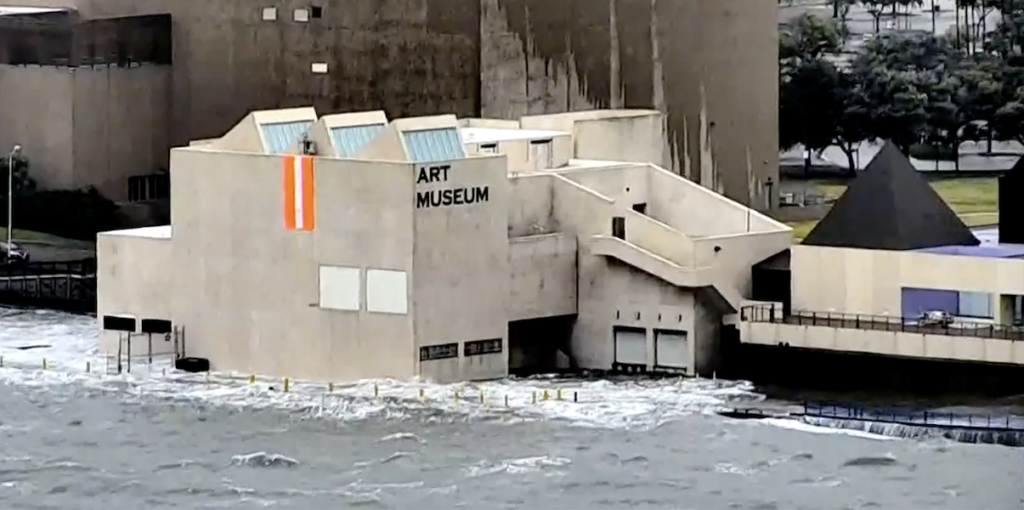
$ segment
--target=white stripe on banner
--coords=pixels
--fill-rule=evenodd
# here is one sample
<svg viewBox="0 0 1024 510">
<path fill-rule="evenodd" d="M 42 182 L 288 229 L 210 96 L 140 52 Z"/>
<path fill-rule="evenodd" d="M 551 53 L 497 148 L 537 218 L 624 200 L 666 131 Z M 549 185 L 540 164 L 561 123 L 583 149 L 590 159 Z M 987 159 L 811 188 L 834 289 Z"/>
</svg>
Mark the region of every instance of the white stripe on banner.
<svg viewBox="0 0 1024 510">
<path fill-rule="evenodd" d="M 293 171 L 295 185 L 294 189 L 295 197 L 295 221 L 297 230 L 302 230 L 305 228 L 304 219 L 304 207 L 303 192 L 304 188 L 303 175 L 303 164 L 304 158 L 301 156 L 292 157 L 293 164 L 292 173 Z"/>
</svg>

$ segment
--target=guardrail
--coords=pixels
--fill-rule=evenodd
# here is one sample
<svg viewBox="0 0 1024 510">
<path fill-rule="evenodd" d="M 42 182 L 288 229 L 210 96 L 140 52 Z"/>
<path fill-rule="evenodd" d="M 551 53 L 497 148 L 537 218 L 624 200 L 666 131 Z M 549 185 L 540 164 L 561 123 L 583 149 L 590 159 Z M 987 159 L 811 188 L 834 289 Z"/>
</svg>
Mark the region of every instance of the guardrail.
<svg viewBox="0 0 1024 510">
<path fill-rule="evenodd" d="M 914 318 L 795 310 L 788 314 L 784 314 L 781 309 L 772 305 L 752 305 L 741 308 L 741 320 L 745 322 L 774 323 L 780 324 L 817 326 L 848 329 L 872 330 L 936 335 L 1001 339 L 1015 341 L 1024 340 L 1024 328 L 1016 326 L 1007 326 L 983 322 L 958 319 L 956 323 L 948 325 L 934 324 L 919 324 L 918 318 Z"/>
<path fill-rule="evenodd" d="M 828 404 L 805 403 L 803 413 L 804 418 L 820 418 L 896 424 L 901 425 L 941 428 L 970 429 L 993 431 L 1024 432 L 1024 416 L 982 414 L 978 415 L 959 413 L 927 411 L 916 412 L 895 410 L 875 409 Z"/>
<path fill-rule="evenodd" d="M 35 262 L 4 264 L 0 263 L 0 304 L 20 306 L 50 308 L 74 312 L 94 313 L 96 309 L 96 258 L 89 258 L 72 261 L 56 262 Z"/>
</svg>

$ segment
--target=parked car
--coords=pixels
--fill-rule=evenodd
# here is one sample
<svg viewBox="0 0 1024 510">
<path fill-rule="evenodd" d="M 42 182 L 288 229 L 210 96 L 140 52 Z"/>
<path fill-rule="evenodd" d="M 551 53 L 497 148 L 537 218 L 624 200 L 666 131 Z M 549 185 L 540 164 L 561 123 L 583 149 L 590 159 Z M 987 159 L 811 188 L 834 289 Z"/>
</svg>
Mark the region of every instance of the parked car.
<svg viewBox="0 0 1024 510">
<path fill-rule="evenodd" d="M 9 247 L 6 242 L 0 240 L 0 260 L 6 263 L 21 263 L 28 262 L 30 258 L 28 251 L 20 245 L 12 241 Z"/>
<path fill-rule="evenodd" d="M 923 326 L 932 326 L 949 327 L 953 325 L 955 321 L 953 316 L 947 312 L 939 310 L 934 311 L 929 311 L 924 313 L 918 320 L 918 325 Z"/>
</svg>

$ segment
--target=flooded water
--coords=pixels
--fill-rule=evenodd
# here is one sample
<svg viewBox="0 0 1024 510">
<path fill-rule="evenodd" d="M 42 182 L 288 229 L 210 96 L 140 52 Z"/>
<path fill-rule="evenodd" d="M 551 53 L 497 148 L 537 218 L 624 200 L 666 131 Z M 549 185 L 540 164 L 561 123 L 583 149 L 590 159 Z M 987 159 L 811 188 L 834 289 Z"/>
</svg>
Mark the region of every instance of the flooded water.
<svg viewBox="0 0 1024 510">
<path fill-rule="evenodd" d="M 470 385 L 435 385 L 417 382 L 371 381 L 336 387 L 298 382 L 285 394 L 280 381 L 259 381 L 251 386 L 245 377 L 165 374 L 162 366 L 136 368 L 131 375 L 107 376 L 93 350 L 96 338 L 92 319 L 45 312 L 0 311 L 0 410 L 0 502 L 17 509 L 204 508 L 699 508 L 775 509 L 944 508 L 1020 509 L 1024 503 L 1024 450 L 996 446 L 960 444 L 939 438 L 904 441 L 861 432 L 812 427 L 787 420 L 734 421 L 713 414 L 716 409 L 762 398 L 748 384 L 690 379 L 636 382 L 527 380 Z"/>
</svg>

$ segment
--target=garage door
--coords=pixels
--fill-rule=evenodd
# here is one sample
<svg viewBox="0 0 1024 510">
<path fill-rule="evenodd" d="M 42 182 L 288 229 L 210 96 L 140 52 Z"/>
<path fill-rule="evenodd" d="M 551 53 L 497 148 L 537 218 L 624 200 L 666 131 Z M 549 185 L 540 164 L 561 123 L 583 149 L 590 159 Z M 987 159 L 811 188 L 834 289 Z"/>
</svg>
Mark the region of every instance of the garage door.
<svg viewBox="0 0 1024 510">
<path fill-rule="evenodd" d="M 656 360 L 656 366 L 665 368 L 689 370 L 691 363 L 688 336 L 687 332 L 683 331 L 668 331 L 660 330 L 655 332 Z"/>
<path fill-rule="evenodd" d="M 615 354 L 615 361 L 620 364 L 639 365 L 647 365 L 646 333 L 643 329 L 629 328 L 614 328 Z"/>
</svg>

